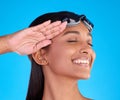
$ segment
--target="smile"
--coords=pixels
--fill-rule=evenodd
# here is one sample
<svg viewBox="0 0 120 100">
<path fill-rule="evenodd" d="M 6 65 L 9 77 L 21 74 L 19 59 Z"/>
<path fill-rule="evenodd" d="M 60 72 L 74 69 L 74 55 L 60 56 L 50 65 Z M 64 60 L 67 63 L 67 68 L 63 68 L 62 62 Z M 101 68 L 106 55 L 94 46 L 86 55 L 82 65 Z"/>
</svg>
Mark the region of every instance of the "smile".
<svg viewBox="0 0 120 100">
<path fill-rule="evenodd" d="M 76 58 L 72 60 L 73 64 L 79 65 L 81 67 L 85 67 L 90 68 L 90 63 L 91 61 L 89 57 L 84 57 L 86 56 L 82 57 Z"/>
<path fill-rule="evenodd" d="M 84 59 L 77 59 L 73 60 L 73 63 L 78 64 L 88 64 L 89 66 L 89 60 L 87 59 L 88 60 Z"/>
</svg>

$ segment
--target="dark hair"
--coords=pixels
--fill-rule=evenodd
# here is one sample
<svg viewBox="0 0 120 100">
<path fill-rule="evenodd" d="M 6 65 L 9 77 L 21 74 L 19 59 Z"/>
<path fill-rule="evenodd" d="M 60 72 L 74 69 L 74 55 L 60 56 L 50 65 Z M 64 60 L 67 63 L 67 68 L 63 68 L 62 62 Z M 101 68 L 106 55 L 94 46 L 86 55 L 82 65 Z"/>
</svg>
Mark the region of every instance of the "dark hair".
<svg viewBox="0 0 120 100">
<path fill-rule="evenodd" d="M 42 69 L 42 66 L 37 64 L 32 57 L 30 57 L 31 59 L 32 66 L 30 79 L 29 84 L 28 91 L 27 95 L 26 100 L 42 100 L 44 89 L 44 77 Z M 79 18 L 78 17 L 81 15 L 78 15 L 72 12 L 64 11 L 60 11 L 62 12 L 56 12 L 44 14 L 45 15 L 40 16 L 33 21 L 30 25 L 29 27 L 34 26 L 35 26 L 44 22 L 48 20 L 52 20 L 50 21 L 52 22 L 59 21 L 57 20 L 63 21 L 63 19 L 68 18 L 68 19 L 70 18 L 75 20 Z"/>
</svg>

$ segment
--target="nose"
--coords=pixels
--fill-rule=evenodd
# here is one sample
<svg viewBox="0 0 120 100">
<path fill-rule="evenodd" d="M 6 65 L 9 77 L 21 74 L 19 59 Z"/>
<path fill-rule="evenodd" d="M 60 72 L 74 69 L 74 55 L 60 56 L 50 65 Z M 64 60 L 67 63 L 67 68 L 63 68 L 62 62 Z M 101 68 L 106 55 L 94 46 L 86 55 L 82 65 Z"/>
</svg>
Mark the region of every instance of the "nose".
<svg viewBox="0 0 120 100">
<path fill-rule="evenodd" d="M 81 44 L 79 51 L 81 54 L 89 54 L 90 52 L 91 51 L 89 46 L 85 43 L 83 44 Z"/>
<path fill-rule="evenodd" d="M 88 54 L 89 53 L 89 49 L 86 47 L 81 48 L 79 51 L 81 54 Z"/>
</svg>

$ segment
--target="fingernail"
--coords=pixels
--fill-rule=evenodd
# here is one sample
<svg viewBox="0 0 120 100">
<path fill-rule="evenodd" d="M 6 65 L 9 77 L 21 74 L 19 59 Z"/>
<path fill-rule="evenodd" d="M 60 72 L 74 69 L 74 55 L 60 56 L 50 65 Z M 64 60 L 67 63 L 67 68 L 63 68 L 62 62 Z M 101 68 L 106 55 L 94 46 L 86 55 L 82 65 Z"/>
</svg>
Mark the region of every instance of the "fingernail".
<svg viewBox="0 0 120 100">
<path fill-rule="evenodd" d="M 63 26 L 66 27 L 67 25 L 67 21 L 66 21 L 62 23 L 61 26 L 62 28 Z"/>
<path fill-rule="evenodd" d="M 67 25 L 67 21 L 66 21 L 62 23 L 65 25 Z"/>
<path fill-rule="evenodd" d="M 51 23 L 51 20 L 46 21 L 49 23 Z"/>
<path fill-rule="evenodd" d="M 56 21 L 56 23 L 60 24 L 62 22 L 60 21 Z"/>
</svg>

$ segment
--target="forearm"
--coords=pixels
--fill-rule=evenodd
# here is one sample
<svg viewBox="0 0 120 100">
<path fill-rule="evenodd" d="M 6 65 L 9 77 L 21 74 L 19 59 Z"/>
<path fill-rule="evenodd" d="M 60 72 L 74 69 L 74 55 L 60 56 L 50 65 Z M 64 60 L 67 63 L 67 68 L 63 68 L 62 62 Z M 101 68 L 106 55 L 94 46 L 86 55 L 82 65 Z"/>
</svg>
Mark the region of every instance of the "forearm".
<svg viewBox="0 0 120 100">
<path fill-rule="evenodd" d="M 7 35 L 5 36 L 0 37 L 0 54 L 6 53 L 11 51 L 10 48 L 10 47 L 8 43 L 8 37 L 10 36 Z"/>
</svg>

